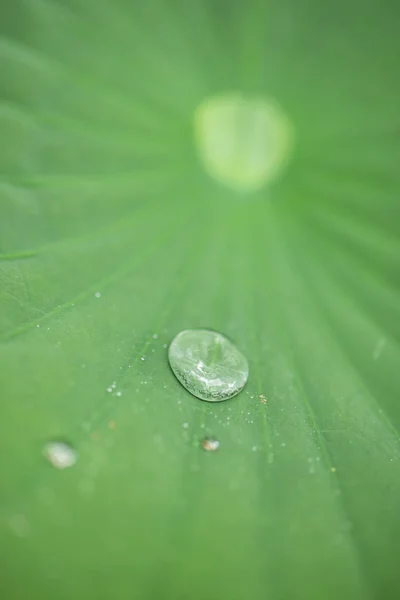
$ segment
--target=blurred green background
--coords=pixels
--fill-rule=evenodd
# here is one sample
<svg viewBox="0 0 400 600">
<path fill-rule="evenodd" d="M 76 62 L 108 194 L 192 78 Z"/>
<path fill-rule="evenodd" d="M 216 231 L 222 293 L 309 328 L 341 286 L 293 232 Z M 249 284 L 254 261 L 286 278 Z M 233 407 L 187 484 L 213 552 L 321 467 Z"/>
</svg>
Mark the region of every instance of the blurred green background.
<svg viewBox="0 0 400 600">
<path fill-rule="evenodd" d="M 239 0 L 3 0 L 0 9 L 0 470 L 0 596 L 6 600 L 145 600 L 149 599 L 200 600 L 394 600 L 399 598 L 400 480 L 400 270 L 400 152 L 399 5 L 397 1 Z M 275 98 L 295 128 L 296 142 L 292 158 L 281 178 L 254 193 L 238 193 L 209 178 L 198 158 L 193 133 L 195 108 L 208 97 L 229 92 Z M 234 399 L 214 406 L 194 399 L 177 383 L 167 365 L 166 346 L 180 329 L 211 327 L 231 337 L 250 360 L 251 374 L 246 390 Z M 42 456 L 43 446 L 51 439 L 68 441 L 80 456 L 75 467 L 62 471 L 53 468 Z M 204 435 L 214 435 L 221 444 L 217 453 L 207 453 L 199 446 Z"/>
</svg>

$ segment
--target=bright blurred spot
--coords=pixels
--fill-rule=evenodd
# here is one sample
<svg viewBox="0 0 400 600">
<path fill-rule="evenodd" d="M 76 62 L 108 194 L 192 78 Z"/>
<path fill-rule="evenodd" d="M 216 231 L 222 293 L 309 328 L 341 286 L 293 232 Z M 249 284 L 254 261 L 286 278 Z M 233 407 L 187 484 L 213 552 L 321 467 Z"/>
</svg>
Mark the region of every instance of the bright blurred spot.
<svg viewBox="0 0 400 600">
<path fill-rule="evenodd" d="M 195 134 L 198 151 L 205 168 L 209 175 L 227 186 L 246 192 L 257 190 L 277 177 L 286 165 L 290 156 L 293 144 L 293 130 L 291 124 L 277 104 L 263 97 L 246 97 L 238 93 L 231 93 L 208 98 L 199 105 L 195 113 Z"/>
</svg>

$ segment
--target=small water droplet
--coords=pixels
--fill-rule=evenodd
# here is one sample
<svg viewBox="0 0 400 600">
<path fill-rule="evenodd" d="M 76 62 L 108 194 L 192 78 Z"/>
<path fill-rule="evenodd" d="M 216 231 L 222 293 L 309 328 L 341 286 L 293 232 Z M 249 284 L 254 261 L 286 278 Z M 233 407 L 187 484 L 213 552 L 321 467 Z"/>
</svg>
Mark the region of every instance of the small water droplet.
<svg viewBox="0 0 400 600">
<path fill-rule="evenodd" d="M 36 327 L 39 328 L 40 328 L 40 324 L 37 324 Z"/>
<path fill-rule="evenodd" d="M 141 359 L 143 362 L 145 360 L 145 356 L 142 356 Z"/>
<path fill-rule="evenodd" d="M 154 333 L 152 337 L 154 338 L 152 339 L 157 339 L 158 338 L 158 334 L 156 333 Z"/>
<path fill-rule="evenodd" d="M 122 392 L 121 391 L 117 391 L 116 394 L 116 396 L 121 397 L 122 396 Z"/>
<path fill-rule="evenodd" d="M 95 295 L 96 298 L 100 298 L 101 297 L 101 293 L 100 292 L 96 292 Z"/>
<path fill-rule="evenodd" d="M 220 444 L 219 441 L 214 438 L 204 438 L 202 441 L 202 446 L 204 450 L 209 451 L 215 451 L 219 448 Z"/>
<path fill-rule="evenodd" d="M 186 430 L 189 426 L 189 423 L 188 422 L 184 422 L 186 423 L 183 423 L 183 426 Z"/>
<path fill-rule="evenodd" d="M 107 393 L 108 391 L 109 393 L 113 391 L 113 388 L 112 387 L 108 387 L 107 389 Z"/>
<path fill-rule="evenodd" d="M 46 444 L 43 451 L 45 456 L 50 463 L 55 467 L 59 469 L 63 469 L 68 468 L 72 466 L 76 463 L 78 457 L 76 451 L 70 446 L 64 442 L 56 441 L 51 441 Z"/>
<path fill-rule="evenodd" d="M 257 451 L 257 446 L 253 446 L 252 449 L 253 452 Z"/>
<path fill-rule="evenodd" d="M 165 342 L 163 345 L 164 350 L 165 349 L 167 348 L 167 344 Z"/>
<path fill-rule="evenodd" d="M 176 336 L 170 345 L 168 354 L 170 365 L 176 377 L 185 388 L 196 397 L 211 402 L 216 402 L 228 399 L 239 393 L 247 382 L 249 371 L 247 360 L 231 341 L 217 332 L 199 329 L 183 331 Z"/>
</svg>

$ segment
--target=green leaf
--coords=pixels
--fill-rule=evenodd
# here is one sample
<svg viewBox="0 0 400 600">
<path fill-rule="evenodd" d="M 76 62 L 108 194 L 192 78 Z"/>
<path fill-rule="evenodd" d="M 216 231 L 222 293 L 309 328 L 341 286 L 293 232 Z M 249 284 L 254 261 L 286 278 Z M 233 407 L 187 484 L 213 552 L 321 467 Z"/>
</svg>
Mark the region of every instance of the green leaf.
<svg viewBox="0 0 400 600">
<path fill-rule="evenodd" d="M 400 241 L 399 5 L 391 0 L 364 2 L 193 0 L 152 1 L 30 0 L 0 8 L 0 339 L 2 417 L 0 423 L 0 523 L 1 597 L 10 600 L 120 600 L 169 598 L 199 600 L 394 600 L 399 597 L 400 409 Z M 295 128 L 293 155 L 278 179 L 251 193 L 212 181 L 197 154 L 194 131 L 196 110 L 206 99 L 229 93 L 274 99 Z M 167 362 L 167 345 L 180 330 L 200 327 L 214 329 L 231 338 L 250 361 L 250 379 L 243 393 L 226 402 L 211 404 L 193 398 L 175 379 Z M 42 456 L 50 441 L 68 442 L 78 455 L 75 466 L 58 470 Z M 205 452 L 200 442 L 208 435 L 220 441 L 218 452 Z"/>
</svg>

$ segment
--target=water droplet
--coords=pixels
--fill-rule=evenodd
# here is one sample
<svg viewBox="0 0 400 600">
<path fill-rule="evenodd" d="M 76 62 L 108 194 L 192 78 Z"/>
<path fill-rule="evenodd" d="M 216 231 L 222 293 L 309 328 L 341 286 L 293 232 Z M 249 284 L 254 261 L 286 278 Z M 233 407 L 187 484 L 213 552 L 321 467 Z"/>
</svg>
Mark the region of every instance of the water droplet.
<svg viewBox="0 0 400 600">
<path fill-rule="evenodd" d="M 56 441 L 51 441 L 45 445 L 44 450 L 44 454 L 48 461 L 55 467 L 59 469 L 64 469 L 73 466 L 76 462 L 78 457 L 76 451 L 70 446 L 64 442 Z"/>
<path fill-rule="evenodd" d="M 256 452 L 257 450 L 257 446 L 253 446 L 252 449 L 253 452 Z"/>
<path fill-rule="evenodd" d="M 183 426 L 186 430 L 189 426 L 189 423 L 188 422 L 184 422 L 186 423 L 183 423 Z"/>
<path fill-rule="evenodd" d="M 96 292 L 95 295 L 96 298 L 100 298 L 101 297 L 101 293 L 100 292 Z"/>
<path fill-rule="evenodd" d="M 244 191 L 257 190 L 277 176 L 285 166 L 292 150 L 293 140 L 292 126 L 276 102 L 263 97 L 247 97 L 239 93 L 231 93 L 208 98 L 202 102 L 195 112 L 195 133 L 198 150 L 206 170 L 211 176 L 230 187 Z"/>
<path fill-rule="evenodd" d="M 122 392 L 121 391 L 117 391 L 116 394 L 116 396 L 121 397 L 122 396 Z"/>
<path fill-rule="evenodd" d="M 154 338 L 152 339 L 157 339 L 158 338 L 158 334 L 156 333 L 154 333 L 152 337 Z"/>
<path fill-rule="evenodd" d="M 164 350 L 165 349 L 167 348 L 167 344 L 165 342 L 163 345 Z"/>
<path fill-rule="evenodd" d="M 141 359 L 143 362 L 145 360 L 145 356 L 142 356 Z"/>
<path fill-rule="evenodd" d="M 202 446 L 204 450 L 209 451 L 215 451 L 219 448 L 220 444 L 219 441 L 214 438 L 204 438 L 202 441 Z"/>
<path fill-rule="evenodd" d="M 175 375 L 182 385 L 191 393 L 200 399 L 212 402 L 216 402 L 228 399 L 239 393 L 247 382 L 249 371 L 247 360 L 231 341 L 217 332 L 198 329 L 200 330 L 186 330 L 179 333 L 171 343 L 168 354 L 170 365 Z"/>
<path fill-rule="evenodd" d="M 108 391 L 109 393 L 113 391 L 113 388 L 112 387 L 108 387 L 107 389 L 107 393 Z"/>
</svg>

